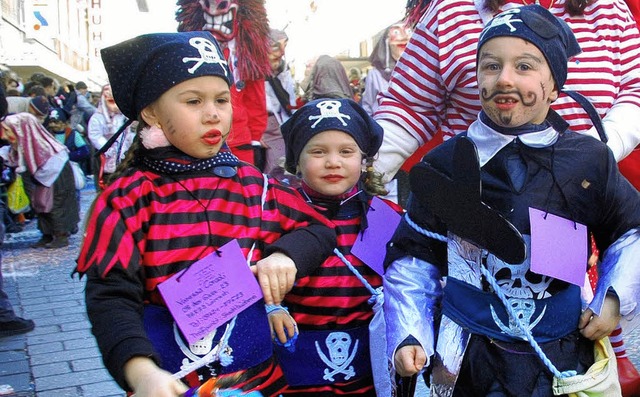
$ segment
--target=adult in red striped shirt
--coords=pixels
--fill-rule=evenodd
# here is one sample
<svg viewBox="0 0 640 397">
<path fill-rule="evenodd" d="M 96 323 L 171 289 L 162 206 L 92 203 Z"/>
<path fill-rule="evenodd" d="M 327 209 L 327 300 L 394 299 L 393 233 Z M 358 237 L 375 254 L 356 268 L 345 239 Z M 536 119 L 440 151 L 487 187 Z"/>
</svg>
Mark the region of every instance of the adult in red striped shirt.
<svg viewBox="0 0 640 397">
<path fill-rule="evenodd" d="M 619 167 L 622 174 L 638 189 L 640 189 L 640 144 L 629 155 L 619 162 Z M 640 0 L 625 0 L 626 2 L 640 29 Z"/>
<path fill-rule="evenodd" d="M 433 140 L 445 139 L 465 131 L 480 111 L 476 78 L 475 52 L 479 35 L 485 23 L 501 11 L 533 2 L 529 0 L 424 0 L 415 7 L 409 21 L 420 18 L 405 51 L 395 67 L 389 88 L 378 97 L 379 107 L 374 117 L 385 129 L 384 140 L 374 167 L 385 174 L 385 180 L 391 179 L 409 156 Z M 640 34 L 627 5 L 623 0 L 602 0 L 585 2 L 577 0 L 540 0 L 541 4 L 568 23 L 574 32 L 583 52 L 571 61 L 564 89 L 579 91 L 593 103 L 603 120 L 608 139 L 608 144 L 617 160 L 624 159 L 640 142 L 640 123 L 636 123 L 640 102 Z M 580 105 L 566 95 L 562 95 L 551 107 L 569 122 L 572 130 L 598 137 L 589 118 Z"/>
</svg>

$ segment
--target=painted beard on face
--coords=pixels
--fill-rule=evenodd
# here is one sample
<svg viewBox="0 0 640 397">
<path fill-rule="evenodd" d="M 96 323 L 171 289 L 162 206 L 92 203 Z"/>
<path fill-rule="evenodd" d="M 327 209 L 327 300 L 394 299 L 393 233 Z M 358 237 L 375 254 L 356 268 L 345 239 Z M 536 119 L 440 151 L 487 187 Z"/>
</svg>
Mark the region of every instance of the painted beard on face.
<svg viewBox="0 0 640 397">
<path fill-rule="evenodd" d="M 507 91 L 497 90 L 489 94 L 487 89 L 483 88 L 481 91 L 481 100 L 484 102 L 489 102 L 493 100 L 496 96 L 501 95 L 514 95 L 518 96 L 520 103 L 525 107 L 531 108 L 536 104 L 538 99 L 537 94 L 533 92 L 529 92 L 526 96 L 523 96 L 521 92 L 517 90 L 513 90 Z M 503 125 L 510 126 L 512 122 L 513 114 L 511 113 L 507 114 L 496 111 L 494 115 L 489 115 L 498 118 Z"/>
</svg>

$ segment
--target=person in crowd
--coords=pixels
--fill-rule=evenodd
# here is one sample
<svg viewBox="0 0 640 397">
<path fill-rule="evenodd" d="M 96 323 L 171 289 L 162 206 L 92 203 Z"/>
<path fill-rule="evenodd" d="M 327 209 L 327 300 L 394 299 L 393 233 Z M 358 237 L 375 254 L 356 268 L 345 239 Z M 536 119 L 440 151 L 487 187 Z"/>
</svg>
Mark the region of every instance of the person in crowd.
<svg viewBox="0 0 640 397">
<path fill-rule="evenodd" d="M 80 132 L 70 127 L 69 122 L 69 115 L 63 108 L 52 108 L 49 112 L 44 124 L 48 131 L 51 132 L 57 141 L 65 145 L 69 151 L 69 159 L 79 164 L 83 171 L 87 169 L 90 155 L 89 147 L 87 143 Z"/>
<path fill-rule="evenodd" d="M 29 182 L 25 182 L 25 188 L 32 185 L 34 190 L 28 189 L 28 194 L 31 200 L 31 206 L 37 217 L 38 228 L 42 234 L 41 238 L 31 247 L 36 248 L 60 248 L 69 246 L 69 235 L 78 231 L 79 211 L 73 172 L 69 163 L 69 156 L 67 148 L 56 140 L 45 128 L 36 117 L 28 113 L 18 113 L 6 117 L 4 123 L 3 138 L 11 142 L 11 149 L 9 153 L 9 158 L 11 165 L 17 168 Z"/>
<path fill-rule="evenodd" d="M 28 98 L 29 104 L 27 111 L 33 115 L 44 125 L 45 118 L 47 117 L 51 108 L 49 102 L 45 96 L 37 96 L 32 98 Z"/>
<path fill-rule="evenodd" d="M 412 33 L 412 29 L 403 22 L 398 22 L 391 25 L 384 30 L 375 45 L 369 59 L 372 67 L 369 71 L 365 80 L 365 88 L 362 100 L 362 106 L 370 115 L 374 114 L 378 107 L 377 98 L 379 93 L 387 89 L 393 68 L 403 52 Z M 385 197 L 405 207 L 408 196 L 408 179 L 407 174 L 408 170 L 403 169 L 395 175 L 394 179 L 389 181 L 386 185 L 389 194 Z"/>
<path fill-rule="evenodd" d="M 626 350 L 626 346 L 622 334 L 623 332 L 621 327 L 617 327 L 609 336 L 615 353 L 617 358 L 618 372 L 622 388 L 622 393 L 624 397 L 629 397 L 640 396 L 640 374 L 633 364 L 630 360 Z M 636 146 L 636 148 L 624 158 L 618 162 L 619 170 L 629 181 L 635 188 L 640 190 L 640 146 Z M 640 30 L 640 1 L 634 0 L 625 0 L 637 24 Z M 597 260 L 599 253 L 595 248 L 592 257 Z"/>
<path fill-rule="evenodd" d="M 99 104 L 101 96 L 101 94 L 96 92 L 91 92 L 90 99 L 90 103 L 97 108 Z"/>
<path fill-rule="evenodd" d="M 195 31 L 205 30 L 210 31 L 223 48 L 223 52 L 233 74 L 232 104 L 234 108 L 232 133 L 227 142 L 233 153 L 242 160 L 263 167 L 264 163 L 264 151 L 261 143 L 262 135 L 267 127 L 266 97 L 264 80 L 271 72 L 269 64 L 269 25 L 264 2 L 252 0 L 232 0 L 221 2 L 215 2 L 196 0 L 177 0 L 176 20 L 178 21 L 178 31 Z M 223 19 L 224 23 L 214 22 Z"/>
<path fill-rule="evenodd" d="M 304 92 L 305 101 L 310 101 L 322 98 L 352 98 L 353 94 L 347 74 L 345 69 L 337 59 L 328 55 L 321 55 L 314 61 L 307 79 L 300 85 Z"/>
<path fill-rule="evenodd" d="M 353 94 L 353 100 L 360 104 L 362 100 L 362 95 L 364 80 L 362 77 L 362 72 L 357 67 L 352 67 L 349 71 L 348 77 Z"/>
<path fill-rule="evenodd" d="M 373 291 L 382 285 L 381 277 L 370 267 L 352 254 L 351 250 L 362 232 L 377 233 L 368 227 L 366 216 L 374 196 L 386 193 L 378 175 L 374 173 L 371 164 L 382 140 L 382 128 L 352 99 L 320 99 L 309 102 L 295 112 L 291 118 L 283 124 L 282 130 L 286 145 L 285 166 L 288 172 L 300 175 L 302 185 L 298 190 L 317 211 L 331 220 L 335 226 L 338 240 L 338 251 L 306 276 L 298 279 L 293 289 L 286 295 L 282 306 L 270 309 L 270 319 L 275 337 L 282 346 L 299 331 L 292 353 L 280 346 L 278 356 L 290 386 L 283 395 L 308 396 L 327 396 L 344 395 L 375 396 L 369 344 L 368 326 L 374 314 L 370 302 Z M 331 349 L 329 340 L 347 340 L 352 342 L 340 351 L 354 368 L 350 376 L 347 372 L 326 377 L 326 365 L 313 342 L 322 340 L 322 347 Z M 400 214 L 401 208 L 392 203 L 386 203 Z M 352 270 L 343 260 L 351 264 Z M 333 356 L 332 351 L 325 356 Z"/>
<path fill-rule="evenodd" d="M 552 381 L 575 372 L 582 375 L 594 362 L 594 341 L 604 338 L 617 326 L 621 316 L 633 316 L 640 293 L 636 280 L 640 277 L 636 259 L 640 251 L 640 194 L 618 171 L 613 153 L 603 142 L 567 129 L 570 124 L 549 107 L 557 100 L 567 79 L 567 63 L 582 51 L 569 25 L 538 4 L 508 9 L 491 20 L 480 34 L 476 53 L 477 79 L 482 111 L 466 132 L 444 142 L 428 153 L 410 172 L 412 193 L 409 208 L 388 247 L 384 283 L 389 357 L 400 376 L 411 376 L 427 366 L 432 366 L 432 388 L 455 396 L 478 395 L 520 395 L 553 396 Z M 582 301 L 587 259 L 586 244 L 590 232 L 604 255 L 594 299 L 589 302 Z M 592 121 L 599 130 L 603 125 L 594 113 Z M 543 241 L 551 232 L 559 241 Z M 616 378 L 611 385 L 616 389 L 619 396 L 619 386 Z M 435 324 L 439 324 L 438 334 L 434 335 Z"/>
<path fill-rule="evenodd" d="M 640 190 L 640 146 L 636 146 L 634 150 L 627 156 L 619 162 L 619 167 L 621 172 L 636 188 Z M 634 18 L 639 29 L 640 29 L 640 1 L 636 0 L 625 0 Z M 640 395 L 640 375 L 634 367 L 638 392 Z"/>
<path fill-rule="evenodd" d="M 47 97 L 46 93 L 43 87 L 39 83 L 30 81 L 26 84 L 25 85 L 25 96 L 28 97 L 32 98 L 38 96 L 43 96 Z"/>
<path fill-rule="evenodd" d="M 278 395 L 285 386 L 281 370 L 274 360 L 265 304 L 279 304 L 296 277 L 319 265 L 335 248 L 335 234 L 327 221 L 318 214 L 295 192 L 262 174 L 255 166 L 239 160 L 224 143 L 232 129 L 232 74 L 216 39 L 207 31 L 146 34 L 104 49 L 101 53 L 116 103 L 126 118 L 139 121 L 140 130 L 113 180 L 97 198 L 89 215 L 76 271 L 86 278 L 86 298 L 87 312 L 106 367 L 120 386 L 139 397 L 158 396 L 180 396 L 187 387 L 172 377 L 173 372 L 192 388 L 214 376 L 223 379 L 237 379 L 236 389 L 259 391 L 265 395 Z M 177 327 L 160 290 L 170 277 L 179 273 L 183 276 L 201 259 L 229 255 L 232 251 L 222 247 L 235 241 L 239 247 L 237 267 L 250 265 L 264 296 L 199 341 L 188 343 Z M 217 352 L 219 359 L 196 364 Z M 201 57 L 204 48 L 208 57 Z"/>
<path fill-rule="evenodd" d="M 23 318 L 18 316 L 15 312 L 9 298 L 4 290 L 2 271 L 2 250 L 0 250 L 0 337 L 5 337 L 22 334 L 32 331 L 35 327 L 33 320 Z M 8 113 L 8 104 L 5 97 L 4 88 L 0 84 L 0 123 L 2 123 L 2 129 L 5 129 L 4 120 Z M 0 196 L 0 219 L 4 219 L 7 208 L 3 198 Z M 5 225 L 4 221 L 0 221 L 0 247 L 4 241 L 5 233 Z"/>
<path fill-rule="evenodd" d="M 43 77 L 47 77 L 46 76 L 44 73 L 40 72 L 34 72 L 29 78 L 29 82 L 35 82 L 41 85 L 42 85 L 41 82 L 40 82 Z"/>
<path fill-rule="evenodd" d="M 93 147 L 96 151 L 101 150 L 123 125 L 127 122 L 127 118 L 123 115 L 114 99 L 110 83 L 106 84 L 101 91 L 101 98 L 96 111 L 90 118 L 88 126 L 88 138 Z M 132 128 L 127 127 L 126 131 L 117 137 L 114 143 L 102 153 L 99 155 L 97 164 L 93 163 L 91 168 L 94 172 L 94 178 L 96 191 L 100 191 L 104 189 L 111 176 L 116 170 L 118 163 L 124 159 L 126 152 L 131 145 L 136 132 Z"/>
<path fill-rule="evenodd" d="M 45 94 L 49 100 L 52 107 L 61 107 L 64 105 L 61 101 L 57 96 L 60 88 L 61 88 L 58 82 L 52 77 L 44 75 L 37 80 L 36 81 L 43 87 Z"/>
<path fill-rule="evenodd" d="M 10 92 L 14 92 L 17 94 L 11 96 L 21 96 L 25 85 L 22 84 L 22 80 L 14 70 L 10 70 L 6 73 L 5 82 L 6 88 L 7 92 L 6 91 L 6 96 L 10 96 L 8 93 Z"/>
<path fill-rule="evenodd" d="M 23 96 L 32 98 L 36 96 L 45 96 L 48 100 L 48 96 L 45 90 L 40 81 L 45 75 L 41 73 L 35 73 L 30 76 L 30 78 L 24 83 Z"/>
<path fill-rule="evenodd" d="M 288 37 L 284 31 L 272 28 L 270 32 L 271 50 L 269 57 L 272 73 L 266 78 L 265 87 L 268 117 L 267 122 L 267 128 L 263 134 L 262 142 L 266 149 L 265 156 L 265 165 L 263 171 L 271 175 L 273 171 L 279 167 L 279 160 L 285 155 L 284 144 L 280 127 L 291 115 L 296 105 L 295 84 L 292 74 L 284 58 Z"/>
<path fill-rule="evenodd" d="M 377 99 L 379 93 L 387 89 L 393 68 L 403 52 L 412 33 L 412 29 L 403 22 L 398 22 L 391 25 L 384 30 L 377 41 L 369 58 L 372 67 L 368 72 L 366 77 L 362 99 L 362 106 L 368 114 L 373 115 L 378 108 Z"/>
<path fill-rule="evenodd" d="M 88 123 L 91 117 L 96 111 L 96 107 L 91 104 L 90 99 L 91 94 L 88 90 L 88 87 L 86 83 L 82 81 L 78 81 L 75 85 L 76 102 L 71 112 L 71 118 L 70 123 L 73 128 L 78 130 L 85 135 Z"/>
</svg>

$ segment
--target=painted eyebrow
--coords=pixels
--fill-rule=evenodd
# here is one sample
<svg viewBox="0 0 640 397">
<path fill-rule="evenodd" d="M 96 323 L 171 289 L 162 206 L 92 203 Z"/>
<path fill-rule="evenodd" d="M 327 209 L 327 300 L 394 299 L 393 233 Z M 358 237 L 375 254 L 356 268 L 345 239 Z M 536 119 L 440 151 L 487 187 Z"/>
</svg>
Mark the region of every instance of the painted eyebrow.
<svg viewBox="0 0 640 397">
<path fill-rule="evenodd" d="M 517 57 L 518 60 L 527 59 L 534 61 L 538 63 L 542 63 L 545 62 L 544 57 L 540 57 L 535 55 L 535 54 L 525 52 Z M 479 60 L 488 59 L 501 59 L 501 58 L 495 55 L 493 55 L 493 53 L 482 51 L 479 56 Z"/>
</svg>

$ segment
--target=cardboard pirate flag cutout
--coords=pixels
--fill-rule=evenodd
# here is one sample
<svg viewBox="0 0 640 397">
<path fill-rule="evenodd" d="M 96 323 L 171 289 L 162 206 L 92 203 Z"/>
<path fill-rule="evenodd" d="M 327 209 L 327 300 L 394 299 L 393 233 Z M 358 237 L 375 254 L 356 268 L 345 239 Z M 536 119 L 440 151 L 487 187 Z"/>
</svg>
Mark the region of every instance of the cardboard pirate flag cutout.
<svg viewBox="0 0 640 397">
<path fill-rule="evenodd" d="M 410 181 L 411 189 L 419 200 L 428 207 L 440 220 L 446 224 L 449 231 L 487 250 L 497 257 L 508 263 L 520 263 L 524 261 L 526 256 L 526 246 L 521 234 L 513 225 L 500 214 L 481 201 L 481 188 L 480 169 L 477 151 L 473 142 L 465 137 L 460 137 L 454 148 L 452 178 L 446 176 L 425 162 L 418 163 L 410 172 Z"/>
</svg>

